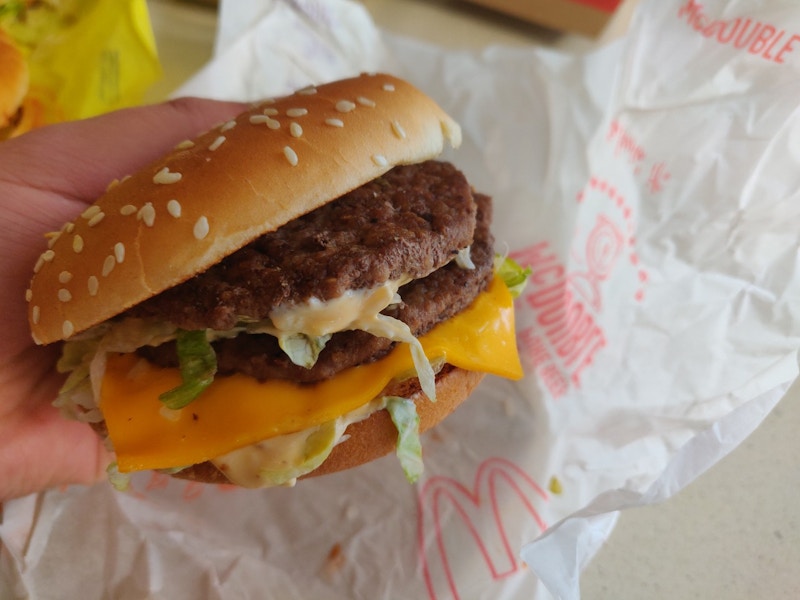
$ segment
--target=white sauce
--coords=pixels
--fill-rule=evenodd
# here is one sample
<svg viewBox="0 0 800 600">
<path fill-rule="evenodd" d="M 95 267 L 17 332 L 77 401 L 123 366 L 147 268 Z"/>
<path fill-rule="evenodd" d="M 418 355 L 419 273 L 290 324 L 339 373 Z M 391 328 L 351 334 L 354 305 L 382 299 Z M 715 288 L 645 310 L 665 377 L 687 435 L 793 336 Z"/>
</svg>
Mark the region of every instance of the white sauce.
<svg viewBox="0 0 800 600">
<path fill-rule="evenodd" d="M 388 306 L 398 301 L 397 291 L 408 279 L 389 281 L 375 288 L 347 292 L 341 296 L 328 301 L 322 301 L 314 297 L 306 305 L 297 305 L 270 313 L 270 320 L 279 333 L 290 334 L 300 333 L 312 337 L 317 337 L 341 331 L 352 330 L 362 330 L 377 336 L 409 344 L 422 390 L 431 400 L 435 402 L 435 377 L 431 366 L 419 342 L 414 336 L 406 324 L 394 318 L 379 314 Z"/>
<path fill-rule="evenodd" d="M 397 301 L 397 290 L 406 281 L 396 280 L 387 282 L 376 288 L 346 292 L 341 296 L 328 301 L 312 298 L 305 305 L 295 305 L 272 312 L 269 317 L 277 331 L 289 333 L 301 333 L 314 337 L 352 329 L 363 329 L 362 324 L 370 324 L 383 309 Z"/>
<path fill-rule="evenodd" d="M 385 407 L 385 400 L 381 397 L 328 423 L 295 433 L 278 436 L 231 452 L 210 461 L 220 469 L 231 482 L 242 487 L 255 488 L 274 486 L 294 486 L 297 478 L 314 470 L 328 457 L 333 447 L 342 441 L 345 430 L 351 424 L 365 419 L 375 412 Z"/>
</svg>

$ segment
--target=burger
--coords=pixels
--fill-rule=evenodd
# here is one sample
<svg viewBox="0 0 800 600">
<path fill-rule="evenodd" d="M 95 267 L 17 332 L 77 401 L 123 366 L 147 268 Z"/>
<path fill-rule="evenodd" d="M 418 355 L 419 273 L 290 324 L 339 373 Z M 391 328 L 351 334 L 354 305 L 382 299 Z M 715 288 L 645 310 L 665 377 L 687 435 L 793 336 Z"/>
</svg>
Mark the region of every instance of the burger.
<svg viewBox="0 0 800 600">
<path fill-rule="evenodd" d="M 4 31 L 0 28 L 0 141 L 21 134 L 26 128 L 26 120 L 24 119 L 23 102 L 28 91 L 29 81 L 29 74 L 26 60 L 18 48 Z"/>
<path fill-rule="evenodd" d="M 523 376 L 514 341 L 513 295 L 526 276 L 512 261 L 494 255 L 490 197 L 475 191 L 455 165 L 437 159 L 447 143 L 460 145 L 461 128 L 430 98 L 405 81 L 385 74 L 366 74 L 260 102 L 241 115 L 175 147 L 169 154 L 122 180 L 112 182 L 103 196 L 48 238 L 27 291 L 29 323 L 37 344 L 62 343 L 58 369 L 68 375 L 56 402 L 66 416 L 90 423 L 116 455 L 111 479 L 151 468 L 183 479 L 257 487 L 293 484 L 299 478 L 344 470 L 395 451 L 410 481 L 421 473 L 420 434 L 446 417 L 472 392 L 487 372 L 512 379 Z"/>
<path fill-rule="evenodd" d="M 29 92 L 29 70 L 25 57 L 18 47 L 7 33 L 0 29 L 0 141 L 14 137 L 40 126 L 46 122 L 45 111 L 42 101 L 33 97 Z"/>
</svg>

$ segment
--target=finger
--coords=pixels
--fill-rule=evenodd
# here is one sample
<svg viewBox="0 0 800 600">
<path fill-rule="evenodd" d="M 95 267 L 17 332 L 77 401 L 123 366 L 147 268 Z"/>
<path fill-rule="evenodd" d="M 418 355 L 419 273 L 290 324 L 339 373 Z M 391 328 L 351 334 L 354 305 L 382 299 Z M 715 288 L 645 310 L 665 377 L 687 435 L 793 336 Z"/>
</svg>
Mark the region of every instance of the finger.
<svg viewBox="0 0 800 600">
<path fill-rule="evenodd" d="M 61 376 L 57 375 L 54 362 L 60 351 L 56 346 L 45 348 L 29 348 L 16 356 L 0 360 L 0 381 L 3 387 L 0 396 L 0 501 L 59 485 L 75 483 L 93 483 L 104 476 L 104 471 L 111 459 L 100 438 L 87 424 L 66 419 L 52 403 L 61 384 Z"/>
<path fill-rule="evenodd" d="M 0 502 L 58 486 L 74 484 L 93 484 L 105 478 L 107 465 L 113 460 L 111 453 L 104 446 L 102 441 L 87 424 L 67 420 L 52 405 L 41 405 L 28 421 L 22 422 L 1 445 L 3 451 L 0 455 L 0 470 L 4 475 L 0 483 Z"/>
<path fill-rule="evenodd" d="M 193 138 L 215 125 L 232 117 L 244 109 L 243 104 L 195 98 L 183 98 L 163 103 L 121 110 L 86 120 L 59 124 L 39 129 L 0 145 L 0 165 L 4 165 L 0 176 L 9 182 L 59 194 L 63 197 L 91 202 L 101 195 L 110 181 L 134 172 L 164 154 L 182 140 Z"/>
</svg>

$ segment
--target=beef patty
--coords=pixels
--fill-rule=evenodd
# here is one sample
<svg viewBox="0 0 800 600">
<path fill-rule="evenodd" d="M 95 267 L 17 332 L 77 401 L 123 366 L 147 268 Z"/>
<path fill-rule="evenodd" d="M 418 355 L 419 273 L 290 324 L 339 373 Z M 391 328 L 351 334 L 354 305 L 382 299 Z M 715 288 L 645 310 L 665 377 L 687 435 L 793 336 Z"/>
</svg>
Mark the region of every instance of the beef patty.
<svg viewBox="0 0 800 600">
<path fill-rule="evenodd" d="M 280 348 L 275 337 L 265 334 L 241 334 L 234 338 L 224 339 L 214 342 L 219 374 L 243 373 L 260 380 L 271 379 L 286 379 L 300 383 L 312 383 L 327 379 L 343 369 L 378 359 L 390 351 L 394 344 L 391 340 L 374 336 L 362 331 L 354 330 L 336 333 L 330 339 L 313 367 L 309 369 L 293 364 Z M 488 196 L 476 193 L 477 223 L 470 254 L 475 269 L 463 268 L 453 261 L 424 278 L 415 280 L 400 288 L 401 303 L 387 308 L 383 313 L 405 322 L 416 336 L 423 335 L 438 323 L 453 316 L 470 305 L 476 296 L 486 288 L 493 274 L 494 241 L 490 231 L 492 207 Z M 174 342 L 170 342 L 157 347 L 142 347 L 137 352 L 154 363 L 163 366 L 178 367 Z"/>
<path fill-rule="evenodd" d="M 400 166 L 329 203 L 257 239 L 204 272 L 128 310 L 123 316 L 155 318 L 188 330 L 204 329 L 227 330 L 243 320 L 264 320 L 275 309 L 306 303 L 311 297 L 324 301 L 341 296 L 346 291 L 372 288 L 391 280 L 421 278 L 448 263 L 458 251 L 472 244 L 476 210 L 470 186 L 462 173 L 447 162 L 428 161 L 417 165 Z"/>
</svg>

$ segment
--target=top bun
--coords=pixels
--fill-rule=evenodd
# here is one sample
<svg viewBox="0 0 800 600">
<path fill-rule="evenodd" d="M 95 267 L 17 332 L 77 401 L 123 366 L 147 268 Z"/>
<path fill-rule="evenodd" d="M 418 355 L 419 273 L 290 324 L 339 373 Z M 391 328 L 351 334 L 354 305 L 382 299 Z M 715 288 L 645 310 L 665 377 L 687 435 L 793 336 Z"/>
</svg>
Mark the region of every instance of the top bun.
<svg viewBox="0 0 800 600">
<path fill-rule="evenodd" d="M 446 139 L 454 146 L 460 145 L 461 129 L 432 99 L 402 80 L 383 74 L 367 75 L 300 90 L 292 96 L 266 101 L 191 141 L 180 144 L 171 152 L 133 175 L 111 185 L 104 195 L 50 239 L 50 247 L 39 257 L 27 295 L 30 326 L 35 342 L 45 344 L 72 336 L 198 274 L 255 239 L 385 173 L 395 165 L 421 162 L 441 154 Z"/>
<path fill-rule="evenodd" d="M 0 29 L 0 128 L 6 126 L 20 107 L 27 92 L 29 83 L 29 75 L 26 61 L 20 51 L 6 34 Z"/>
</svg>

